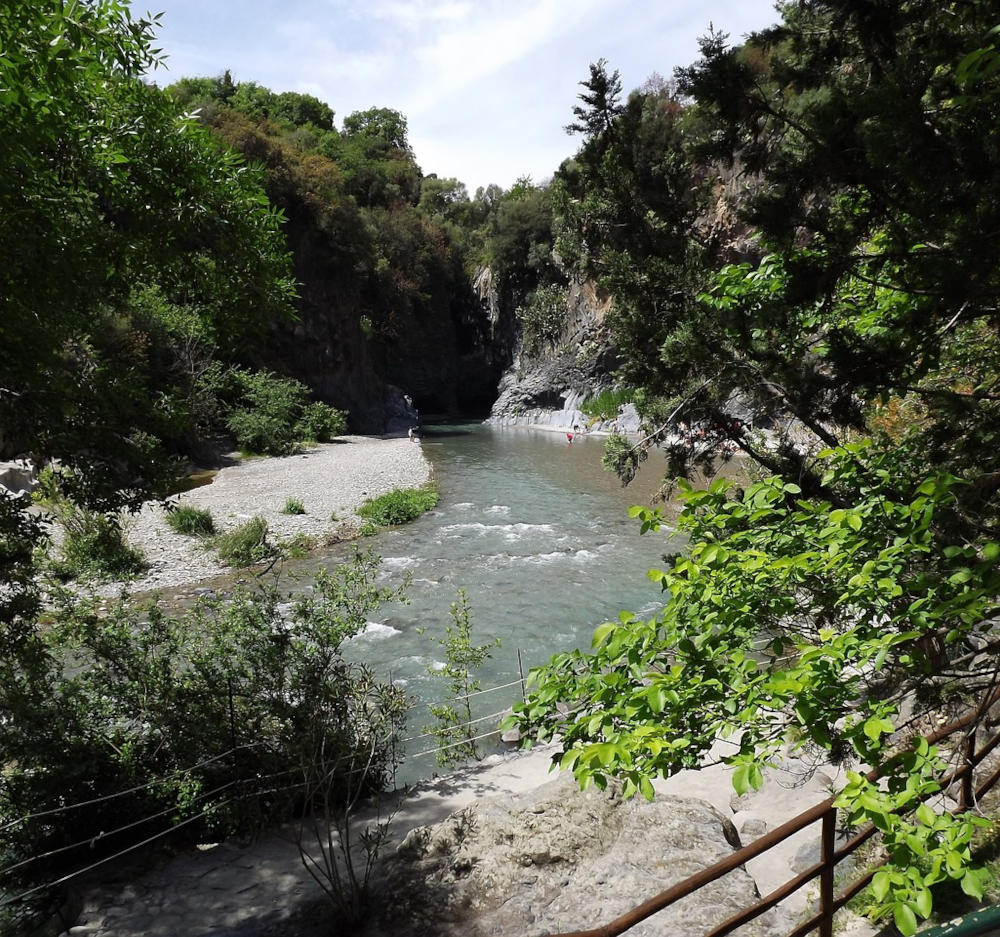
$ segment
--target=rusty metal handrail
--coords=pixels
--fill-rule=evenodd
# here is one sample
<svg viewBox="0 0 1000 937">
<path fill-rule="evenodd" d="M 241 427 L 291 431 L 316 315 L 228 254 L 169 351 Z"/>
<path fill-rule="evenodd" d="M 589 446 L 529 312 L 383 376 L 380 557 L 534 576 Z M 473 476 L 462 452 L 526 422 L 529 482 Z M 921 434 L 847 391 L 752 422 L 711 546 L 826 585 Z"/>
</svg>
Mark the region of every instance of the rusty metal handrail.
<svg viewBox="0 0 1000 937">
<path fill-rule="evenodd" d="M 553 937 L 618 937 L 647 918 L 734 870 L 815 822 L 823 820 L 821 860 L 758 901 L 718 925 L 703 937 L 724 937 L 740 926 L 758 917 L 816 878 L 820 877 L 820 911 L 798 927 L 786 937 L 802 937 L 819 928 L 820 937 L 832 937 L 833 915 L 872 880 L 874 868 L 850 883 L 839 895 L 834 896 L 833 881 L 835 867 L 874 834 L 875 828 L 869 824 L 839 849 L 835 848 L 836 812 L 832 797 L 799 814 L 780 826 L 722 860 L 672 886 L 601 927 L 558 934 Z M 1000 743 L 1000 731 L 976 752 L 974 730 L 965 741 L 963 763 L 939 779 L 942 791 L 959 780 L 963 781 L 957 809 L 966 809 L 973 796 L 980 797 L 1000 780 L 1000 766 L 996 769 L 987 781 L 975 787 L 973 777 L 975 769 Z M 1000 699 L 999 687 L 959 719 L 923 737 L 930 744 L 934 744 L 977 722 L 988 709 Z M 876 769 L 868 773 L 869 780 L 876 780 L 880 773 Z"/>
</svg>

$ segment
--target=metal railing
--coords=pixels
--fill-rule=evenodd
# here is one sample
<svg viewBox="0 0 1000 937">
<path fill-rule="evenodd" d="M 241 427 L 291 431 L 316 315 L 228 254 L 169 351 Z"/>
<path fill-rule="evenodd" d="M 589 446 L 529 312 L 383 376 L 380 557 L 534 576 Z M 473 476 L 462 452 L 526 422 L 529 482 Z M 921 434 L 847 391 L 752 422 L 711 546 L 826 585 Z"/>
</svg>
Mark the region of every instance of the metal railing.
<svg viewBox="0 0 1000 937">
<path fill-rule="evenodd" d="M 790 837 L 815 823 L 821 823 L 821 841 L 820 860 L 761 899 L 721 923 L 702 937 L 723 937 L 775 907 L 784 899 L 819 878 L 818 911 L 789 933 L 786 937 L 802 937 L 815 931 L 822 937 L 832 937 L 834 916 L 840 910 L 872 880 L 877 866 L 852 881 L 837 895 L 834 889 L 834 874 L 837 866 L 877 832 L 870 824 L 862 828 L 840 848 L 836 847 L 837 813 L 832 797 L 802 813 L 719 862 L 676 884 L 601 927 L 559 934 L 553 937 L 618 937 L 653 915 L 770 850 Z M 995 690 L 978 706 L 959 719 L 924 737 L 929 744 L 935 744 L 971 726 L 960 745 L 961 765 L 939 778 L 941 792 L 959 783 L 956 812 L 962 812 L 1000 780 L 1000 766 L 979 785 L 975 785 L 975 770 L 1000 743 L 1000 731 L 980 748 L 976 749 L 976 725 L 987 710 L 1000 699 L 1000 690 Z M 878 779 L 878 771 L 868 774 L 870 780 Z"/>
</svg>

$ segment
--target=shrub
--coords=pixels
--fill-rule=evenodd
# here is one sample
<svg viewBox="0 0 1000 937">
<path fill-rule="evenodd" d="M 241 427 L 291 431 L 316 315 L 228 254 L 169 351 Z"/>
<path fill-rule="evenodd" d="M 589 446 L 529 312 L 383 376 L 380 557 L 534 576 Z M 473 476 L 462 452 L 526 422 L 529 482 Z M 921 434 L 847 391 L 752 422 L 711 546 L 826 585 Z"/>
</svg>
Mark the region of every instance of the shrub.
<svg viewBox="0 0 1000 937">
<path fill-rule="evenodd" d="M 318 442 L 327 442 L 345 432 L 347 424 L 347 416 L 346 412 L 338 410 L 322 402 L 312 402 L 303 407 L 301 415 L 295 427 L 295 432 L 298 439 L 303 440 L 312 440 Z"/>
<path fill-rule="evenodd" d="M 46 468 L 41 474 L 39 486 L 32 499 L 51 513 L 63 533 L 60 558 L 51 564 L 53 572 L 62 579 L 132 579 L 146 568 L 145 557 L 141 550 L 129 544 L 117 518 L 78 505 L 64 494 L 61 487 L 62 478 L 58 472 Z"/>
<path fill-rule="evenodd" d="M 232 530 L 218 535 L 212 543 L 219 555 L 220 560 L 226 565 L 241 568 L 247 567 L 272 557 L 276 552 L 274 546 L 267 540 L 268 526 L 264 517 L 256 516 Z"/>
<path fill-rule="evenodd" d="M 302 515 L 306 513 L 304 505 L 301 500 L 292 498 L 287 498 L 281 513 L 288 515 Z"/>
<path fill-rule="evenodd" d="M 567 292 L 565 288 L 555 285 L 537 288 L 524 306 L 517 309 L 516 316 L 522 328 L 522 346 L 529 355 L 535 355 L 541 352 L 545 346 L 555 342 L 565 326 L 567 318 Z"/>
<path fill-rule="evenodd" d="M 206 537 L 215 533 L 214 519 L 210 511 L 189 505 L 178 505 L 168 509 L 166 516 L 167 523 L 175 532 L 191 536 Z"/>
<path fill-rule="evenodd" d="M 598 418 L 603 414 L 606 418 L 611 419 L 618 415 L 619 409 L 622 405 L 634 402 L 636 391 L 632 388 L 606 388 L 594 395 L 587 397 L 580 406 L 581 411 L 591 417 Z"/>
<path fill-rule="evenodd" d="M 296 426 L 308 394 L 307 388 L 298 381 L 281 378 L 270 372 L 253 372 L 234 368 L 231 374 L 239 404 L 232 409 L 225 423 L 242 450 L 254 453 L 285 456 L 295 450 L 297 441 Z"/>
<path fill-rule="evenodd" d="M 304 384 L 266 371 L 256 372 L 232 368 L 228 375 L 230 387 L 226 395 L 234 401 L 225 424 L 242 450 L 256 454 L 285 455 L 294 451 L 302 440 L 328 441 L 346 429 L 346 413 L 319 402 L 308 403 L 309 390 Z"/>
<path fill-rule="evenodd" d="M 396 489 L 384 495 L 365 501 L 356 513 L 370 522 L 361 528 L 361 533 L 364 537 L 376 531 L 379 527 L 398 526 L 406 523 L 435 507 L 439 500 L 439 492 L 433 487 L 428 485 L 420 488 Z"/>
<path fill-rule="evenodd" d="M 140 574 L 147 566 L 143 551 L 129 544 L 117 520 L 107 515 L 85 509 L 74 505 L 71 517 L 61 517 L 59 521 L 65 532 L 65 537 L 62 546 L 62 561 L 55 566 L 59 574 L 70 578 L 93 579 L 130 579 Z"/>
<path fill-rule="evenodd" d="M 202 836 L 257 832 L 261 822 L 301 816 L 304 804 L 321 808 L 343 828 L 357 799 L 390 783 L 402 749 L 398 743 L 408 702 L 402 690 L 379 680 L 366 666 L 343 658 L 342 642 L 361 631 L 381 602 L 399 600 L 402 590 L 379 585 L 377 557 L 359 555 L 352 564 L 319 572 L 310 592 L 290 597 L 262 584 L 235 588 L 231 596 L 206 598 L 185 610 L 120 601 L 103 610 L 96 603 L 69 596 L 55 610 L 45 640 L 28 642 L 17 659 L 3 658 L 0 704 L 0 745 L 5 757 L 0 797 L 0 854 L 4 861 L 3 897 L 50 881 L 173 829 Z M 87 809 L 49 809 L 84 802 Z"/>
</svg>

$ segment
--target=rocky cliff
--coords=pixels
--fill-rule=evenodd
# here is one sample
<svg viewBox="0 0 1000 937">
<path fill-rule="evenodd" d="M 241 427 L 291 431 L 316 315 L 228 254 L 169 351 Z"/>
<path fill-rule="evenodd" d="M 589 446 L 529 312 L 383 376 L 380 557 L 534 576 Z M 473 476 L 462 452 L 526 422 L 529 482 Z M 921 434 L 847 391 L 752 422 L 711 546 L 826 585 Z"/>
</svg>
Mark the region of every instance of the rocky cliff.
<svg viewBox="0 0 1000 937">
<path fill-rule="evenodd" d="M 612 300 L 600 291 L 593 282 L 576 280 L 568 288 L 565 322 L 557 338 L 534 354 L 528 354 L 521 345 L 512 351 L 512 362 L 501 378 L 490 417 L 491 421 L 505 425 L 549 422 L 552 412 L 570 414 L 559 425 L 572 425 L 579 404 L 592 392 L 608 385 L 617 360 L 605 319 Z"/>
<path fill-rule="evenodd" d="M 499 340 L 500 332 L 509 332 L 502 311 L 490 305 L 488 294 L 481 299 L 470 282 L 455 281 L 412 304 L 393 309 L 389 323 L 372 330 L 370 310 L 379 300 L 366 294 L 366 280 L 344 269 L 330 240 L 307 209 L 286 201 L 287 233 L 300 286 L 297 322 L 272 324 L 268 343 L 256 354 L 254 363 L 294 377 L 311 387 L 319 399 L 349 412 L 351 428 L 362 433 L 396 432 L 413 424 L 421 416 L 489 412 L 503 368 L 509 363 L 509 339 Z"/>
</svg>

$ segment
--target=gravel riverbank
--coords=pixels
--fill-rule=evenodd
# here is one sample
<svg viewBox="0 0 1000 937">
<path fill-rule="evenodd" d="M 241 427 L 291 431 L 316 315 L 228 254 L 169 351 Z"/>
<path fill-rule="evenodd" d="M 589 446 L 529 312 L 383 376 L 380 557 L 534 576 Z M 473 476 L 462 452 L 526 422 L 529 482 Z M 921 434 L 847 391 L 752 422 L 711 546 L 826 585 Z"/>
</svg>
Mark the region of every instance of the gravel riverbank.
<svg viewBox="0 0 1000 937">
<path fill-rule="evenodd" d="M 288 538 L 300 534 L 319 540 L 330 537 L 344 537 L 360 523 L 355 511 L 365 500 L 399 488 L 418 487 L 430 479 L 430 466 L 419 445 L 404 438 L 345 436 L 334 442 L 288 457 L 249 459 L 220 470 L 211 483 L 172 498 L 171 502 L 211 510 L 218 531 L 230 530 L 257 515 L 266 518 L 272 538 Z M 127 584 L 132 593 L 187 586 L 222 575 L 230 571 L 219 563 L 215 553 L 196 539 L 175 533 L 166 522 L 163 506 L 151 501 L 135 516 L 124 522 L 129 541 L 143 550 L 149 565 L 145 575 Z M 307 513 L 295 515 L 281 513 L 288 497 L 301 501 Z M 103 595 L 116 594 L 123 584 L 107 583 L 96 590 Z"/>
</svg>

